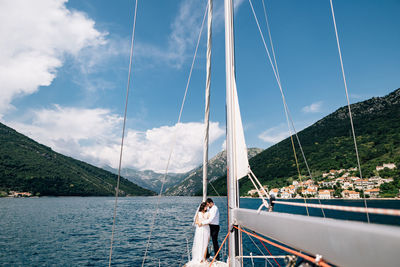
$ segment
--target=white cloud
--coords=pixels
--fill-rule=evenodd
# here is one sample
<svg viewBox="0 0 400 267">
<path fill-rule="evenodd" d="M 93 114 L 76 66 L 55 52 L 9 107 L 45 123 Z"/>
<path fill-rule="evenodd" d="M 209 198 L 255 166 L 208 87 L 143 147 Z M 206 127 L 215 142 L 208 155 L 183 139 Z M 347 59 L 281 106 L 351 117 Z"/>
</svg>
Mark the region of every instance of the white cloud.
<svg viewBox="0 0 400 267">
<path fill-rule="evenodd" d="M 321 101 L 313 103 L 310 105 L 306 106 L 302 108 L 302 111 L 305 113 L 317 113 L 321 111 L 323 102 Z"/>
<path fill-rule="evenodd" d="M 71 11 L 66 8 L 65 4 L 68 0 L 38 0 L 34 1 L 12 0 L 0 1 L 0 83 L 1 87 L 0 104 L 0 117 L 7 111 L 12 108 L 11 101 L 18 97 L 36 92 L 40 86 L 49 86 L 56 75 L 56 70 L 62 66 L 64 56 L 68 54 L 74 56 L 78 55 L 80 51 L 86 47 L 97 46 L 104 43 L 104 34 L 96 30 L 94 21 L 90 19 L 83 13 L 75 10 Z"/>
<path fill-rule="evenodd" d="M 33 111 L 24 123 L 9 123 L 10 126 L 61 153 L 102 166 L 103 165 L 118 166 L 121 126 L 122 118 L 106 109 L 88 109 L 56 106 L 52 108 Z M 164 126 L 147 130 L 143 132 L 132 129 L 127 129 L 124 149 L 123 166 L 142 170 L 149 169 L 160 172 L 164 172 L 175 133 L 176 140 L 169 170 L 173 172 L 182 172 L 187 171 L 199 165 L 202 158 L 202 145 L 204 133 L 203 123 L 191 122 L 170 126 Z M 210 144 L 224 135 L 224 129 L 216 122 L 211 122 L 210 127 Z"/>
<path fill-rule="evenodd" d="M 164 172 L 166 167 L 170 151 L 175 139 L 174 149 L 171 160 L 169 170 L 173 172 L 183 172 L 188 171 L 199 165 L 202 159 L 203 142 L 204 134 L 204 127 L 203 123 L 193 122 L 188 123 L 182 123 L 172 126 L 164 126 L 148 130 L 144 132 L 138 132 L 133 130 L 129 130 L 127 136 L 126 149 L 124 155 L 126 163 L 137 168 L 142 170 L 147 169 L 151 169 L 160 172 Z M 212 143 L 223 135 L 224 131 L 216 121 L 210 124 L 210 143 Z"/>
<path fill-rule="evenodd" d="M 114 36 L 113 39 L 108 39 L 102 41 L 101 45 L 87 47 L 81 50 L 74 58 L 76 64 L 82 74 L 87 75 L 98 72 L 104 70 L 110 72 L 109 64 L 116 64 L 111 60 L 115 60 L 122 56 L 125 58 L 129 58 L 130 46 L 130 42 L 129 38 L 122 38 L 118 36 Z"/>
<path fill-rule="evenodd" d="M 261 133 L 258 137 L 265 142 L 275 144 L 289 136 L 288 127 L 283 124 L 278 125 L 280 126 L 276 126 L 268 129 Z"/>
<path fill-rule="evenodd" d="M 115 130 L 120 127 L 122 119 L 118 116 L 110 113 L 108 109 L 89 109 L 55 106 L 51 109 L 32 110 L 29 115 L 25 115 L 25 122 L 21 122 L 7 123 L 12 127 L 39 142 L 51 147 L 56 151 L 81 158 L 86 154 L 85 148 L 94 146 L 97 144 L 106 144 L 116 138 Z"/>
</svg>

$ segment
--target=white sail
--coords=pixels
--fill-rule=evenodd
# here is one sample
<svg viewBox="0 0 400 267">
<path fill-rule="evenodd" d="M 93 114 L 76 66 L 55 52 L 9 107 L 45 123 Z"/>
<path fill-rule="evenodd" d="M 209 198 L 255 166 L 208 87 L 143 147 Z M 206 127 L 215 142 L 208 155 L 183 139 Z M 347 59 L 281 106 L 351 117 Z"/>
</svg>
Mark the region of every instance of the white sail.
<svg viewBox="0 0 400 267">
<path fill-rule="evenodd" d="M 237 90 L 235 77 L 233 75 L 233 108 L 232 112 L 233 112 L 232 117 L 234 136 L 234 142 L 233 146 L 236 164 L 235 163 L 236 171 L 236 179 L 241 179 L 249 173 L 249 168 L 248 157 L 243 128 L 240 111 Z"/>
</svg>

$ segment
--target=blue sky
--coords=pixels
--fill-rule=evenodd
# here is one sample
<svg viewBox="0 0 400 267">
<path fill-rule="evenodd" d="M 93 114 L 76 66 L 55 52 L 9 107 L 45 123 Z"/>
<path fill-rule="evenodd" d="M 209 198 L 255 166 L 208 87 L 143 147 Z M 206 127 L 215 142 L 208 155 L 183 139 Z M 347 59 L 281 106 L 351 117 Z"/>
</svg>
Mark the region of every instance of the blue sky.
<svg viewBox="0 0 400 267">
<path fill-rule="evenodd" d="M 129 48 L 135 1 L 66 0 L 10 1 L 0 2 L 0 87 L 0 121 L 10 126 L 57 151 L 100 166 L 106 165 L 117 166 L 129 57 Z M 204 29 L 181 123 L 176 123 L 205 7 L 207 1 L 148 0 L 139 2 L 131 90 L 129 101 L 126 144 L 123 167 L 164 171 L 173 137 L 177 136 L 170 170 L 174 172 L 186 171 L 200 164 L 202 156 L 206 38 Z M 297 129 L 301 130 L 347 103 L 342 81 L 329 0 L 285 1 L 265 0 L 283 89 Z M 400 87 L 400 40 L 399 1 L 354 1 L 335 0 L 334 5 L 351 102 L 358 102 L 374 96 L 382 96 Z M 265 52 L 248 0 L 235 1 L 235 43 L 237 83 L 247 146 L 265 148 L 288 136 L 281 97 Z M 221 151 L 224 143 L 225 119 L 225 82 L 223 0 L 215 0 L 214 6 L 211 99 L 211 156 Z M 252 0 L 262 29 L 266 35 L 266 27 L 261 0 Z"/>
</svg>

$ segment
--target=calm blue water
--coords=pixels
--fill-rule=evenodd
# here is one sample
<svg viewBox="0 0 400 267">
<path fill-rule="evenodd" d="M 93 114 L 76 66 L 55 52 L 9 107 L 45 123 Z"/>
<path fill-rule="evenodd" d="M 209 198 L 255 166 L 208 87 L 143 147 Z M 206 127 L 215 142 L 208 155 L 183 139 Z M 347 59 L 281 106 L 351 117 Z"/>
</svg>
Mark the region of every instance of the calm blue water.
<svg viewBox="0 0 400 267">
<path fill-rule="evenodd" d="M 0 199 L 0 266 L 107 266 L 108 260 L 111 232 L 114 198 L 100 197 L 70 197 L 48 198 L 40 198 L 12 199 L 4 198 Z M 148 255 L 147 266 L 158 266 L 159 262 L 164 266 L 182 266 L 187 260 L 187 243 L 190 248 L 193 235 L 192 220 L 195 210 L 202 199 L 195 197 L 163 197 L 161 203 Z M 141 266 L 142 259 L 157 198 L 153 197 L 119 198 L 118 213 L 113 256 L 113 266 Z M 226 198 L 213 198 L 221 213 L 221 229 L 219 237 L 222 241 L 227 232 L 226 225 Z M 367 205 L 375 207 L 400 208 L 400 201 L 392 200 L 370 200 Z M 365 215 L 349 213 L 326 211 L 327 216 L 345 219 L 365 220 Z M 400 225 L 400 218 L 371 215 L 372 222 Z M 255 256 L 261 254 L 248 237 L 244 237 L 244 250 L 247 255 L 251 250 Z M 276 211 L 305 214 L 305 209 L 285 206 L 276 206 Z M 260 202 L 255 199 L 241 199 L 241 207 L 257 208 Z M 361 201 L 327 200 L 323 203 L 351 205 L 364 205 Z M 321 216 L 321 210 L 314 209 L 309 212 L 316 216 Z M 273 254 L 283 254 L 272 247 L 268 246 Z M 264 266 L 266 262 L 258 262 L 257 266 Z M 222 257 L 226 253 L 223 248 Z M 261 248 L 262 244 L 256 243 Z M 248 261 L 246 265 L 252 264 Z"/>
</svg>

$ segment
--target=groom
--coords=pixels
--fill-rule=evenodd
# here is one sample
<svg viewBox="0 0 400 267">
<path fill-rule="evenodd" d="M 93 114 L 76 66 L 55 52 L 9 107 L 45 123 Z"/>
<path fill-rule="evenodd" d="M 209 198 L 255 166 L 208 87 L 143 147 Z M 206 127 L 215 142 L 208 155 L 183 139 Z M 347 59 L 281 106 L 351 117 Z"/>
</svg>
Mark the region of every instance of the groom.
<svg viewBox="0 0 400 267">
<path fill-rule="evenodd" d="M 219 222 L 219 211 L 217 206 L 216 206 L 211 198 L 207 198 L 206 202 L 209 209 L 210 216 L 208 220 L 205 221 L 201 224 L 209 224 L 210 228 L 210 234 L 212 239 L 214 252 L 214 255 L 218 252 L 219 248 L 218 239 L 218 234 L 220 229 Z M 207 258 L 210 256 L 208 250 L 207 251 Z M 216 259 L 218 262 L 219 258 L 219 255 L 217 255 Z"/>
</svg>

